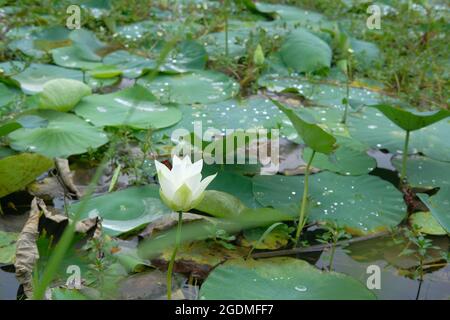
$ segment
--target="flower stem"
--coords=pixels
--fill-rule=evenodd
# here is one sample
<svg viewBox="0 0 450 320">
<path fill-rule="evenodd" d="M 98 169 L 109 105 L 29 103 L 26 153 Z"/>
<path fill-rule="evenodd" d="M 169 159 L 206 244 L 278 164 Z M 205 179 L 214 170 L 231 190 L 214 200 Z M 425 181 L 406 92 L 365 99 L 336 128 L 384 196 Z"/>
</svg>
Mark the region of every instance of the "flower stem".
<svg viewBox="0 0 450 320">
<path fill-rule="evenodd" d="M 410 131 L 406 131 L 405 143 L 404 146 L 403 155 L 401 172 L 400 179 L 400 185 L 403 185 L 406 177 L 406 167 L 408 155 L 408 147 L 409 141 Z"/>
<path fill-rule="evenodd" d="M 307 203 L 308 191 L 308 185 L 309 173 L 311 165 L 312 162 L 315 155 L 315 151 L 313 150 L 310 158 L 308 162 L 305 170 L 304 185 L 304 190 L 302 200 L 298 225 L 296 234 L 295 243 L 298 243 L 301 234 L 301 230 L 302 230 L 306 221 L 306 217 L 305 216 Z"/>
<path fill-rule="evenodd" d="M 172 276 L 175 259 L 177 252 L 178 249 L 180 245 L 181 236 L 182 218 L 182 212 L 178 212 L 178 221 L 176 235 L 175 246 L 168 266 L 167 277 L 167 296 L 168 300 L 171 300 L 172 288 Z"/>
<path fill-rule="evenodd" d="M 350 85 L 348 76 L 347 75 L 346 90 L 346 100 L 344 114 L 341 123 L 346 124 L 348 112 L 349 104 L 349 87 Z"/>
</svg>

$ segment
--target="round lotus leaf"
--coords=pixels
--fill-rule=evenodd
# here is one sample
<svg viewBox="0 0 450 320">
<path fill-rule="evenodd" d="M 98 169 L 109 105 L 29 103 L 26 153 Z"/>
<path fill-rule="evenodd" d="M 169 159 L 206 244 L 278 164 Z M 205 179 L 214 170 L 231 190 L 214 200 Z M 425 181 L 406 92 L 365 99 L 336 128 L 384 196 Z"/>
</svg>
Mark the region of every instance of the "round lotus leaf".
<svg viewBox="0 0 450 320">
<path fill-rule="evenodd" d="M 161 105 L 151 93 L 146 88 L 136 85 L 110 94 L 98 94 L 85 97 L 77 106 L 74 111 L 78 115 L 88 120 L 97 126 L 129 126 L 142 129 L 150 128 L 157 129 L 163 128 L 171 126 L 180 121 L 182 114 L 179 108 L 173 105 Z"/>
<path fill-rule="evenodd" d="M 376 297 L 366 286 L 350 276 L 334 272 L 324 272 L 302 260 L 292 258 L 282 257 L 257 260 L 232 259 L 214 269 L 200 288 L 200 299 L 247 300 L 276 300 L 280 299 L 293 300 L 318 300 L 361 299 L 375 299 Z"/>
<path fill-rule="evenodd" d="M 141 228 L 166 214 L 173 212 L 161 202 L 159 196 L 159 188 L 156 184 L 142 187 L 133 187 L 99 196 L 91 198 L 84 204 L 82 204 L 83 199 L 78 202 L 71 204 L 68 209 L 70 217 L 73 217 L 79 210 L 84 209 L 80 214 L 81 219 L 87 218 L 102 217 L 102 227 L 104 232 L 109 235 L 114 236 L 132 231 Z"/>
<path fill-rule="evenodd" d="M 320 38 L 305 29 L 298 29 L 291 32 L 286 38 L 280 50 L 280 54 L 281 58 L 287 67 L 299 73 L 306 72 L 312 72 L 320 70 L 324 68 L 329 68 L 331 64 L 332 51 L 328 44 Z"/>
<path fill-rule="evenodd" d="M 358 235 L 373 233 L 398 225 L 406 216 L 406 207 L 404 203 L 402 193 L 391 184 L 377 177 L 369 175 L 353 176 L 344 176 L 328 172 L 323 172 L 311 175 L 309 183 L 309 221 L 332 221 L 346 228 L 350 233 Z M 256 199 L 261 205 L 288 209 L 288 206 L 299 206 L 303 192 L 304 178 L 299 176 L 276 176 L 254 176 L 253 181 L 253 192 Z"/>
<path fill-rule="evenodd" d="M 446 162 L 442 162 L 425 157 L 414 156 L 407 159 L 406 172 L 408 183 L 413 186 L 420 187 L 439 187 L 447 185 L 450 185 L 450 163 Z M 400 172 L 403 160 L 397 157 L 392 161 L 395 168 Z"/>
<path fill-rule="evenodd" d="M 23 92 L 27 94 L 35 94 L 42 91 L 45 83 L 51 80 L 64 78 L 83 81 L 83 72 L 76 70 L 72 70 L 52 65 L 32 63 L 27 68 L 20 62 L 16 62 L 7 62 L 0 64 L 0 69 L 4 69 L 5 74 L 18 73 L 10 77 L 19 83 Z"/>
<path fill-rule="evenodd" d="M 145 76 L 139 79 L 137 83 L 147 87 L 161 102 L 171 102 L 183 104 L 204 103 L 213 103 L 229 99 L 236 95 L 239 91 L 239 84 L 224 74 L 212 71 L 196 71 L 194 72 L 177 75 L 160 75 L 153 79 L 149 78 L 149 76 Z"/>
<path fill-rule="evenodd" d="M 9 134 L 11 142 L 11 146 L 14 150 L 35 152 L 50 157 L 67 157 L 71 155 L 84 153 L 91 149 L 96 148 L 108 142 L 106 134 L 101 130 L 91 125 L 82 119 L 72 114 L 68 114 L 50 110 L 42 110 L 32 113 L 48 121 L 46 127 L 28 128 L 21 128 Z"/>
</svg>

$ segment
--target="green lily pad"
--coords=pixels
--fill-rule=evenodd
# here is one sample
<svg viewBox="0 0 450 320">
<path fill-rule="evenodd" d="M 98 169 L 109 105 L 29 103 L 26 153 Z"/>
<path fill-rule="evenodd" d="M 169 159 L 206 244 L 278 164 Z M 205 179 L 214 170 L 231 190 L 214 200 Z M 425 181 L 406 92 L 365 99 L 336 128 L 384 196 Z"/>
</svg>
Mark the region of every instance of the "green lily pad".
<svg viewBox="0 0 450 320">
<path fill-rule="evenodd" d="M 348 124 L 349 131 L 352 137 L 366 144 L 372 148 L 379 149 L 387 149 L 392 153 L 399 152 L 403 149 L 405 134 L 404 130 L 403 130 L 392 122 L 376 109 L 374 108 L 365 108 L 359 112 L 349 113 Z M 411 141 L 410 150 L 414 149 L 414 133 L 413 133 L 410 140 Z"/>
<path fill-rule="evenodd" d="M 18 238 L 19 234 L 17 233 L 9 232 L 5 232 L 0 230 L 0 264 L 10 264 L 14 263 L 16 251 L 16 242 Z"/>
<path fill-rule="evenodd" d="M 79 29 L 71 32 L 69 37 L 72 41 L 72 45 L 67 47 L 59 48 L 52 50 L 52 56 L 55 63 L 56 64 L 63 67 L 87 70 L 96 68 L 102 65 L 102 59 L 98 52 L 106 47 L 106 45 L 97 39 L 93 32 L 83 29 Z"/>
<path fill-rule="evenodd" d="M 376 160 L 367 154 L 368 147 L 354 139 L 343 137 L 337 137 L 337 143 L 339 147 L 334 153 L 327 155 L 319 153 L 314 158 L 312 164 L 313 167 L 346 175 L 359 175 L 366 174 L 373 170 L 376 166 Z M 303 150 L 303 158 L 306 162 L 311 156 L 313 149 L 307 148 Z"/>
<path fill-rule="evenodd" d="M 51 110 L 40 110 L 32 113 L 48 121 L 47 127 L 29 128 L 21 128 L 9 134 L 12 148 L 21 151 L 30 151 L 42 154 L 52 158 L 55 157 L 67 157 L 71 155 L 84 153 L 91 148 L 96 148 L 108 142 L 108 139 L 105 133 L 99 129 L 94 127 L 75 115 L 63 113 Z"/>
<path fill-rule="evenodd" d="M 430 197 L 426 194 L 417 194 L 421 201 L 425 203 L 428 208 L 433 216 L 437 221 L 445 230 L 448 233 L 450 233 L 450 217 L 449 213 L 450 207 L 450 186 L 444 186 L 440 188 L 437 194 Z"/>
<path fill-rule="evenodd" d="M 331 49 L 326 42 L 308 31 L 304 29 L 297 29 L 287 36 L 280 50 L 280 55 L 282 60 L 288 68 L 300 73 L 305 72 L 314 72 L 331 66 L 331 61 L 332 53 Z"/>
<path fill-rule="evenodd" d="M 377 177 L 369 175 L 353 176 L 341 176 L 327 171 L 310 176 L 309 191 L 310 196 L 309 221 L 332 221 L 345 228 L 353 234 L 359 235 L 377 232 L 397 225 L 405 218 L 406 210 L 403 200 L 402 193 L 391 184 Z M 303 191 L 303 177 L 295 176 L 287 177 L 286 176 L 254 176 L 253 181 L 253 190 L 255 198 L 261 205 L 287 209 L 289 205 L 298 207 Z"/>
<path fill-rule="evenodd" d="M 91 94 L 91 88 L 82 82 L 76 80 L 66 79 L 53 79 L 44 84 L 43 90 L 39 95 L 39 107 L 42 109 L 50 109 L 63 112 L 66 112 L 72 109 L 83 97 Z"/>
<path fill-rule="evenodd" d="M 450 185 L 450 163 L 438 161 L 425 157 L 410 157 L 407 162 L 406 169 L 407 167 L 407 180 L 410 185 L 418 187 L 439 187 L 447 185 Z M 392 162 L 395 168 L 399 171 L 401 170 L 402 162 L 400 158 L 394 158 Z"/>
<path fill-rule="evenodd" d="M 123 50 L 119 50 L 111 53 L 105 56 L 102 63 L 115 66 L 121 70 L 123 75 L 128 78 L 136 78 L 140 76 L 148 70 L 152 70 L 156 68 L 156 63 L 154 60 L 146 58 L 145 57 L 129 53 L 128 51 Z"/>
<path fill-rule="evenodd" d="M 450 150 L 450 139 L 447 138 L 450 136 L 450 120 L 444 119 L 434 124 L 412 133 L 411 142 L 419 151 L 423 153 L 427 156 L 436 160 L 450 162 L 450 152 L 447 150 Z"/>
<path fill-rule="evenodd" d="M 27 94 L 35 94 L 42 91 L 45 83 L 51 80 L 56 79 L 64 78 L 83 81 L 83 73 L 80 71 L 68 69 L 52 65 L 33 63 L 26 68 L 23 63 L 15 61 L 11 62 L 0 63 L 0 69 L 4 69 L 6 74 L 10 74 L 13 73 L 15 68 L 19 68 L 19 72 L 11 77 L 19 83 L 23 92 Z"/>
<path fill-rule="evenodd" d="M 8 46 L 11 50 L 20 50 L 25 54 L 32 57 L 37 58 L 42 58 L 45 54 L 47 52 L 52 49 L 65 46 L 70 45 L 71 42 L 69 38 L 69 30 L 61 26 L 54 26 L 47 28 L 41 28 L 24 35 L 18 39 L 12 41 Z"/>
<path fill-rule="evenodd" d="M 183 73 L 191 71 L 204 69 L 207 59 L 206 51 L 202 45 L 193 41 L 183 41 L 174 48 L 171 51 L 166 59 L 164 64 L 159 67 L 158 71 L 169 73 Z M 130 78 L 136 78 L 150 70 L 155 70 L 157 67 L 157 60 L 159 57 L 159 50 L 157 55 L 151 58 L 138 55 L 132 54 L 124 50 L 119 50 L 114 52 L 113 52 L 104 57 L 103 63 L 115 66 L 121 70 L 122 70 L 124 76 Z"/>
<path fill-rule="evenodd" d="M 375 295 L 360 282 L 346 275 L 333 272 L 324 272 L 319 270 L 305 261 L 292 258 L 271 258 L 260 260 L 250 260 L 236 259 L 228 261 L 214 269 L 203 284 L 200 290 L 200 299 L 248 300 L 275 300 L 279 299 L 294 300 L 313 300 L 358 299 L 376 299 Z"/>
<path fill-rule="evenodd" d="M 450 116 L 450 112 L 442 109 L 438 111 L 423 112 L 419 112 L 411 110 L 406 110 L 396 106 L 382 104 L 380 105 L 374 105 L 370 106 L 377 109 L 381 112 L 388 118 L 401 128 L 408 131 L 414 131 L 430 125 L 441 120 L 446 118 Z"/>
<path fill-rule="evenodd" d="M 161 105 L 151 93 L 146 88 L 137 85 L 109 94 L 100 95 L 100 94 L 86 97 L 80 102 L 74 110 L 76 114 L 90 121 L 97 126 L 120 126 L 127 125 L 135 128 L 139 128 L 143 129 L 148 128 L 158 129 L 171 126 L 180 121 L 182 114 L 178 107 L 171 105 Z"/>
<path fill-rule="evenodd" d="M 278 124 L 283 119 L 287 119 L 282 112 L 268 99 L 264 99 L 260 97 L 255 97 L 243 100 L 232 99 L 212 104 L 187 106 L 180 106 L 183 116 L 181 121 L 174 126 L 161 130 L 156 131 L 153 136 L 157 140 L 164 136 L 170 137 L 173 131 L 178 128 L 182 128 L 187 130 L 192 133 L 195 130 L 194 123 L 201 124 L 204 134 L 208 128 L 213 128 L 222 129 L 222 133 L 226 133 L 226 129 L 239 129 L 243 130 L 264 128 L 269 129 L 277 128 Z M 199 137 L 206 141 L 206 137 Z"/>
<path fill-rule="evenodd" d="M 159 199 L 159 186 L 155 185 L 150 185 L 143 187 L 133 187 L 89 199 L 86 203 L 84 209 L 81 213 L 81 218 L 90 218 L 98 216 L 102 218 L 102 226 L 105 233 L 112 236 L 127 233 L 142 227 L 166 214 L 170 214 L 171 210 L 166 207 Z M 69 216 L 73 217 L 77 210 L 81 208 L 81 202 L 70 204 L 69 209 Z"/>
<path fill-rule="evenodd" d="M 171 102 L 183 104 L 204 103 L 213 103 L 229 99 L 236 95 L 239 91 L 239 84 L 224 74 L 212 71 L 197 71 L 178 75 L 162 75 L 158 76 L 152 80 L 145 76 L 139 79 L 137 83 L 142 85 L 149 89 L 157 98 L 164 102 Z"/>
<path fill-rule="evenodd" d="M 446 235 L 447 233 L 433 216 L 430 212 L 416 212 L 409 217 L 409 221 L 411 225 L 418 225 L 420 232 L 432 235 Z"/>
<path fill-rule="evenodd" d="M 23 153 L 24 154 L 13 155 L 0 159 L 0 198 L 11 193 L 22 189 L 35 180 L 40 175 L 53 167 L 53 161 L 40 155 L 35 154 Z"/>
<path fill-rule="evenodd" d="M 306 122 L 295 113 L 294 110 L 285 107 L 279 103 L 273 100 L 279 109 L 283 111 L 292 123 L 294 127 L 305 143 L 309 147 L 318 152 L 326 154 L 330 154 L 335 150 L 336 146 L 335 147 L 336 140 L 333 136 L 322 129 L 322 128 L 315 124 Z"/>
</svg>

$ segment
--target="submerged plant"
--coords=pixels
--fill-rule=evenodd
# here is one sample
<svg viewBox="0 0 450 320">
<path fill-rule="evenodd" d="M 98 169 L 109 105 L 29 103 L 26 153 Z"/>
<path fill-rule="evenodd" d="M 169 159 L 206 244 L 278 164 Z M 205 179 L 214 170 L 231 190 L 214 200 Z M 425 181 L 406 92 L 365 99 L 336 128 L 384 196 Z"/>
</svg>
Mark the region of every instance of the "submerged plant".
<svg viewBox="0 0 450 320">
<path fill-rule="evenodd" d="M 182 213 L 188 211 L 196 206 L 202 201 L 206 187 L 210 184 L 217 174 L 209 176 L 202 180 L 201 172 L 203 165 L 203 160 L 192 163 L 190 157 L 186 155 L 182 160 L 175 155 L 172 162 L 173 166 L 171 170 L 159 161 L 155 160 L 155 164 L 160 185 L 160 196 L 165 205 L 174 211 L 178 213 L 178 221 L 176 235 L 175 246 L 168 266 L 167 281 L 167 296 L 169 300 L 171 299 L 172 279 L 172 273 L 177 251 L 180 245 L 181 239 Z"/>
<path fill-rule="evenodd" d="M 406 170 L 410 132 L 415 131 L 428 126 L 445 118 L 450 116 L 450 112 L 446 110 L 433 111 L 429 112 L 418 112 L 411 110 L 403 109 L 397 106 L 380 104 L 378 105 L 372 105 L 385 115 L 389 119 L 401 128 L 406 131 L 404 147 L 402 154 L 402 164 L 400 176 L 400 183 L 404 184 L 406 177 Z"/>
<path fill-rule="evenodd" d="M 336 224 L 336 222 L 328 221 L 322 226 L 326 231 L 316 240 L 319 242 L 325 244 L 329 244 L 331 249 L 329 257 L 329 264 L 328 268 L 330 272 L 333 267 L 333 263 L 336 249 L 337 245 L 340 240 L 350 239 L 351 235 L 346 232 L 345 228 Z"/>
<path fill-rule="evenodd" d="M 300 118 L 292 109 L 289 109 L 277 101 L 273 100 L 271 101 L 282 111 L 283 111 L 290 120 L 298 134 L 302 137 L 307 146 L 310 147 L 313 151 L 307 163 L 304 176 L 304 190 L 300 209 L 298 226 L 295 239 L 297 243 L 307 219 L 306 215 L 306 211 L 308 199 L 308 183 L 310 168 L 316 152 L 327 154 L 331 154 L 336 148 L 336 140 L 333 135 L 329 134 L 316 124 L 309 123 Z"/>
</svg>

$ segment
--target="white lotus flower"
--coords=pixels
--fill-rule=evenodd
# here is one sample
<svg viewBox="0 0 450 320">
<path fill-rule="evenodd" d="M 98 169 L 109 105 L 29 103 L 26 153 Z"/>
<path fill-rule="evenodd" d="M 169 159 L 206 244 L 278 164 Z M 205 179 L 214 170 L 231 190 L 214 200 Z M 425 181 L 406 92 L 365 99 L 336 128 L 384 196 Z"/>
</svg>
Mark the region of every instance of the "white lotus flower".
<svg viewBox="0 0 450 320">
<path fill-rule="evenodd" d="M 186 155 L 182 160 L 175 155 L 174 155 L 172 163 L 172 170 L 170 170 L 163 164 L 156 160 L 155 161 L 160 187 L 160 196 L 163 202 L 171 209 L 178 212 L 185 212 L 193 208 L 199 204 L 203 198 L 204 191 L 218 173 L 209 176 L 202 180 L 201 172 L 203 165 L 203 159 L 192 164 L 190 157 Z"/>
</svg>

